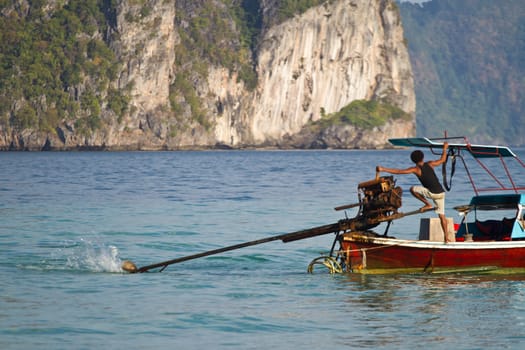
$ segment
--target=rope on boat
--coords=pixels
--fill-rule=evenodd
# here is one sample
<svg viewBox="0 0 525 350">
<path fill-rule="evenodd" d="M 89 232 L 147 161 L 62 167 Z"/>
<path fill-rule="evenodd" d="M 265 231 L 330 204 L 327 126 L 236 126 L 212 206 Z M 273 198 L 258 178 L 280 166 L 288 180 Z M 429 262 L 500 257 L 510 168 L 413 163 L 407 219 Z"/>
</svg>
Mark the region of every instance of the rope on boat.
<svg viewBox="0 0 525 350">
<path fill-rule="evenodd" d="M 313 273 L 314 267 L 314 265 L 322 265 L 326 267 L 330 273 L 331 274 L 339 273 L 343 273 L 343 269 L 339 262 L 334 257 L 330 256 L 321 256 L 311 261 L 307 269 L 308 273 Z"/>
<path fill-rule="evenodd" d="M 307 268 L 307 273 L 313 273 L 315 265 L 320 265 L 325 266 L 328 270 L 330 274 L 341 273 L 345 272 L 340 263 L 336 260 L 341 256 L 345 254 L 347 255 L 354 252 L 361 252 L 366 265 L 366 252 L 370 250 L 374 250 L 383 249 L 391 247 L 398 245 L 399 244 L 395 244 L 396 245 L 374 247 L 354 249 L 343 250 L 339 250 L 335 251 L 335 257 L 327 255 L 322 255 L 312 260 L 309 264 Z"/>
<path fill-rule="evenodd" d="M 453 149 L 449 148 L 448 151 L 446 161 L 443 163 L 442 168 L 442 172 L 443 184 L 446 190 L 450 191 L 452 187 L 452 179 L 455 173 L 456 165 L 456 159 L 458 156 Z M 447 182 L 447 174 L 446 165 L 448 161 L 449 157 L 450 158 L 452 159 L 451 164 L 451 170 L 449 182 Z"/>
</svg>

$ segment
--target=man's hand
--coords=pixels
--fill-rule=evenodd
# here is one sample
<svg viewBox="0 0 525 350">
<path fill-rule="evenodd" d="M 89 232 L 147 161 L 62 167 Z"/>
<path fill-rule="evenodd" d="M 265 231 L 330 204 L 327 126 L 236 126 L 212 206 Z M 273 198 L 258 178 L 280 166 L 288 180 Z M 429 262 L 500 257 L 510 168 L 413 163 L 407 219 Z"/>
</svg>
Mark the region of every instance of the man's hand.
<svg viewBox="0 0 525 350">
<path fill-rule="evenodd" d="M 378 180 L 380 176 L 380 172 L 382 171 L 382 167 L 380 166 L 376 166 L 376 170 L 375 179 Z"/>
</svg>

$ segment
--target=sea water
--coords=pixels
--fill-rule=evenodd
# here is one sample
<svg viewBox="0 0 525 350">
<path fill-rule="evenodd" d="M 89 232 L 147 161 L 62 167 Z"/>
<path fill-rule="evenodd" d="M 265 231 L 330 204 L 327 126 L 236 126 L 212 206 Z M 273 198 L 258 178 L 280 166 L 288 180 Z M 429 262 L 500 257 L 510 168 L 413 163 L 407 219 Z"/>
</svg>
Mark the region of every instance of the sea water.
<svg viewBox="0 0 525 350">
<path fill-rule="evenodd" d="M 525 275 L 490 276 L 477 274 L 419 275 L 331 275 L 320 265 L 309 275 L 306 270 L 310 261 L 330 250 L 334 236 L 330 234 L 285 244 L 277 241 L 172 265 L 161 273 L 129 274 L 120 270 L 123 259 L 142 266 L 235 244 L 336 222 L 342 218 L 355 216 L 354 209 L 338 213 L 333 207 L 358 202 L 357 184 L 375 177 L 375 166 L 409 167 L 409 150 L 357 151 L 264 151 L 0 153 L 0 349 L 331 349 L 352 348 L 391 349 L 423 348 L 440 349 L 524 348 L 525 344 Z M 473 192 L 466 173 L 458 165 L 451 192 L 447 193 L 447 215 L 458 221 L 453 206 L 467 203 Z M 392 223 L 389 233 L 401 238 L 417 238 L 420 217 L 433 217 L 431 212 Z M 408 212 L 422 206 L 407 191 L 418 180 L 411 175 L 395 176 L 404 191 L 402 211 Z M 481 172 L 473 171 L 470 175 L 483 182 Z"/>
</svg>

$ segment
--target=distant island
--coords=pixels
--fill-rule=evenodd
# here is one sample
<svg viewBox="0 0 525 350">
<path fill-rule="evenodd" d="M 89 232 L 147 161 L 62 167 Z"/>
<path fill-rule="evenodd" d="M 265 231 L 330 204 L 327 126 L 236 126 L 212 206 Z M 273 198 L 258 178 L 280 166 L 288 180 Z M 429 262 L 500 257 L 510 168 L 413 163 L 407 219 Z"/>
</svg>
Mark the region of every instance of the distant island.
<svg viewBox="0 0 525 350">
<path fill-rule="evenodd" d="M 388 137 L 441 136 L 446 129 L 450 135 L 466 135 L 471 141 L 523 145 L 525 141 L 517 126 L 524 123 L 525 86 L 523 61 L 525 53 L 522 1 L 514 0 L 501 2 L 437 0 L 416 4 L 391 0 L 282 1 L 273 3 L 259 1 L 235 3 L 216 1 L 189 2 L 88 0 L 81 2 L 60 2 L 52 1 L 9 3 L 1 10 L 0 125 L 0 150 L 145 150 L 266 148 L 341 149 L 388 147 Z"/>
</svg>

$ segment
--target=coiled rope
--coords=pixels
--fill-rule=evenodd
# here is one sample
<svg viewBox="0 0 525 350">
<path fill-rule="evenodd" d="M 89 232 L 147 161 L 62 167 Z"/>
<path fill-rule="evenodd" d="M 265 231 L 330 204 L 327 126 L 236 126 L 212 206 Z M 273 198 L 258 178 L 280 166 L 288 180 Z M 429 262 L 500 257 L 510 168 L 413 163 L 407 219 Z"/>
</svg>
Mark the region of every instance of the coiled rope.
<svg viewBox="0 0 525 350">
<path fill-rule="evenodd" d="M 337 261 L 335 257 L 329 256 L 321 256 L 311 261 L 307 269 L 308 273 L 313 273 L 314 267 L 314 265 L 322 265 L 326 267 L 330 273 L 331 274 L 339 273 L 343 273 L 343 269 L 339 262 Z"/>
<path fill-rule="evenodd" d="M 396 246 L 402 244 L 400 243 L 398 244 L 384 246 L 364 248 L 343 250 L 339 250 L 335 252 L 336 254 L 334 258 L 334 256 L 322 255 L 312 260 L 309 264 L 307 268 L 307 273 L 313 273 L 314 269 L 314 265 L 320 265 L 325 266 L 328 270 L 330 274 L 343 273 L 344 271 L 341 265 L 337 260 L 340 257 L 355 252 L 360 252 L 366 257 L 366 252 L 372 250 L 376 250 L 383 249 Z"/>
</svg>

